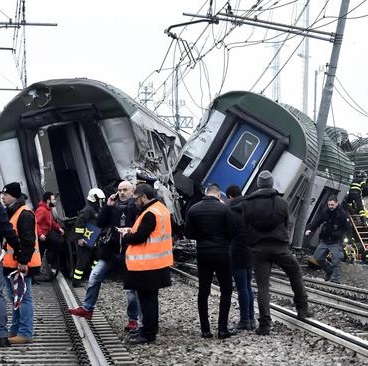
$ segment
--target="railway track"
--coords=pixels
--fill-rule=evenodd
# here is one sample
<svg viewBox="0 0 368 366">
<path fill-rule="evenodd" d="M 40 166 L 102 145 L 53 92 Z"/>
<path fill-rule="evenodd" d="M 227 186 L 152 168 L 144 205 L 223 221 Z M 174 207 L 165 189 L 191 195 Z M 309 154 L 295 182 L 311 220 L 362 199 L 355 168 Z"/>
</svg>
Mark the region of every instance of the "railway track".
<svg viewBox="0 0 368 366">
<path fill-rule="evenodd" d="M 303 321 L 297 319 L 297 313 L 282 306 L 272 303 L 271 306 L 271 313 L 273 321 L 278 321 L 286 325 L 287 327 L 302 330 L 326 339 L 355 353 L 361 357 L 368 358 L 368 341 L 355 335 L 348 333 L 317 320 L 313 318 L 307 319 Z M 195 275 L 188 273 L 184 270 L 178 268 L 174 268 L 173 271 L 183 277 L 184 281 L 192 285 L 197 286 L 198 281 Z M 191 270 L 192 274 L 195 269 L 195 265 L 184 266 L 180 268 L 186 268 Z M 219 292 L 219 287 L 213 284 L 213 290 Z M 237 299 L 236 293 L 233 293 L 233 297 Z M 257 312 L 257 305 L 255 302 L 255 308 Z"/>
<path fill-rule="evenodd" d="M 60 273 L 53 282 L 43 282 L 32 287 L 35 311 L 35 335 L 32 343 L 24 345 L 14 345 L 8 348 L 1 348 L 0 365 L 56 365 L 60 366 L 87 365 L 97 366 L 112 365 L 136 365 L 134 360 L 110 326 L 101 312 L 96 308 L 92 321 L 88 321 L 85 319 L 72 316 L 68 313 L 68 308 L 78 306 L 85 293 L 85 289 L 71 289 L 68 283 Z"/>
</svg>

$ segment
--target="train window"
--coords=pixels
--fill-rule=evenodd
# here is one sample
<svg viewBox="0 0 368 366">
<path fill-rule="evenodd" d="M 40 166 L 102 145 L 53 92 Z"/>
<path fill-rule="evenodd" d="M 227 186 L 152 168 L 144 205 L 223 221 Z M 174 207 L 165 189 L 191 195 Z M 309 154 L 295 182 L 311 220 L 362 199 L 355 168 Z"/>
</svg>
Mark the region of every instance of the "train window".
<svg viewBox="0 0 368 366">
<path fill-rule="evenodd" d="M 249 132 L 244 132 L 236 144 L 233 150 L 228 159 L 228 163 L 234 167 L 239 170 L 243 170 L 244 169 L 253 153 L 259 144 L 260 141 L 258 137 Z"/>
</svg>

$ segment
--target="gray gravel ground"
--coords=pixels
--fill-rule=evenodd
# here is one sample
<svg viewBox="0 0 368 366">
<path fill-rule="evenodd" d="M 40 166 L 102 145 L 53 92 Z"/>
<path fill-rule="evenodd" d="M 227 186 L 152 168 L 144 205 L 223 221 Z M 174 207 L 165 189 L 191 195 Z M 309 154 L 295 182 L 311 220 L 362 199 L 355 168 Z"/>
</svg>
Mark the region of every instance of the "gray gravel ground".
<svg viewBox="0 0 368 366">
<path fill-rule="evenodd" d="M 123 328 L 126 321 L 126 306 L 122 283 L 110 281 L 103 285 L 98 305 L 129 350 L 133 353 L 138 365 L 170 365 L 174 366 L 195 365 L 250 365 L 254 366 L 273 365 L 329 365 L 334 366 L 357 365 L 368 365 L 368 359 L 364 360 L 344 349 L 327 342 L 319 337 L 313 336 L 301 331 L 290 330 L 280 323 L 273 323 L 270 336 L 261 337 L 256 335 L 253 331 L 243 331 L 226 340 L 218 340 L 216 337 L 210 340 L 205 340 L 200 337 L 200 330 L 197 309 L 196 289 L 180 283 L 177 278 L 173 276 L 173 286 L 169 288 L 160 290 L 160 333 L 155 343 L 136 346 L 131 346 L 127 343 L 128 337 Z M 343 264 L 343 283 L 359 287 L 367 288 L 367 279 L 368 271 L 367 266 Z M 218 299 L 211 295 L 209 305 L 211 313 L 212 332 L 216 334 L 216 327 L 218 312 Z M 233 302 L 230 314 L 230 324 L 236 324 L 238 316 L 237 302 Z M 308 276 L 317 277 L 322 275 L 319 270 L 311 272 L 305 268 Z"/>
</svg>

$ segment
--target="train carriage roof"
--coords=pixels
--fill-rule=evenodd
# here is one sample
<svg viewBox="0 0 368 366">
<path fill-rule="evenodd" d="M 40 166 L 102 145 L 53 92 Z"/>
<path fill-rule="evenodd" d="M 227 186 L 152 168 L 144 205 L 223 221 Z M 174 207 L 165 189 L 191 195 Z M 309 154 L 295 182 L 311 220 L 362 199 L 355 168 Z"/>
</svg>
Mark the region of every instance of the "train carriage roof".
<svg viewBox="0 0 368 366">
<path fill-rule="evenodd" d="M 225 113 L 228 108 L 235 104 L 239 105 L 265 123 L 270 124 L 289 134 L 290 138 L 289 142 L 288 151 L 303 160 L 311 168 L 315 167 L 317 159 L 317 132 L 315 124 L 306 114 L 295 108 L 286 104 L 280 104 L 269 99 L 262 95 L 250 92 L 242 91 L 233 91 L 220 96 L 215 101 L 213 107 L 222 112 Z M 320 160 L 318 166 L 318 175 L 342 183 L 348 184 L 354 171 L 354 165 L 351 161 L 348 156 L 326 133 L 324 137 Z"/>
<path fill-rule="evenodd" d="M 224 113 L 231 106 L 236 104 L 242 107 L 264 123 L 271 125 L 281 130 L 292 137 L 289 142 L 288 151 L 303 160 L 312 167 L 315 166 L 317 147 L 317 140 L 315 127 L 302 122 L 296 112 L 292 113 L 291 108 L 277 103 L 262 95 L 250 92 L 242 91 L 234 91 L 224 94 L 216 99 L 213 107 Z"/>
<path fill-rule="evenodd" d="M 337 142 L 345 137 L 340 131 L 335 130 L 328 126 L 325 131 L 321 153 L 318 166 L 318 175 L 344 184 L 349 184 L 354 171 L 354 165 L 350 159 Z M 285 104 L 285 108 L 289 110 L 293 115 L 297 116 L 300 121 L 305 127 L 307 131 L 307 134 L 311 136 L 310 140 L 315 139 L 315 145 L 313 142 L 313 148 L 316 160 L 317 152 L 316 148 L 318 143 L 316 142 L 317 136 L 315 123 L 304 113 L 295 108 Z"/>
<path fill-rule="evenodd" d="M 20 116 L 24 113 L 38 111 L 45 108 L 52 107 L 71 106 L 84 103 L 93 104 L 98 112 L 101 119 L 106 119 L 120 117 L 131 117 L 138 111 L 149 117 L 150 123 L 155 125 L 150 127 L 170 137 L 174 137 L 178 134 L 167 125 L 155 114 L 120 90 L 106 83 L 94 80 L 82 78 L 76 78 L 74 79 L 60 79 L 44 81 L 35 83 L 24 89 L 7 104 L 0 116 L 0 140 L 14 138 L 20 122 Z"/>
</svg>

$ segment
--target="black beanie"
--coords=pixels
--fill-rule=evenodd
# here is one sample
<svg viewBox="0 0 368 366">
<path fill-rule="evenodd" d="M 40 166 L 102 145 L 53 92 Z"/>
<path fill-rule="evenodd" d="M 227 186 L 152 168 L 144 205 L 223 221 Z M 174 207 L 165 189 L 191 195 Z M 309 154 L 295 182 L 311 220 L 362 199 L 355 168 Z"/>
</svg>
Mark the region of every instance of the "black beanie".
<svg viewBox="0 0 368 366">
<path fill-rule="evenodd" d="M 267 170 L 263 170 L 259 175 L 257 179 L 257 187 L 260 188 L 272 188 L 274 182 L 272 174 Z"/>
<path fill-rule="evenodd" d="M 1 193 L 6 193 L 17 199 L 21 197 L 21 191 L 20 184 L 17 182 L 13 182 L 4 186 Z"/>
</svg>

